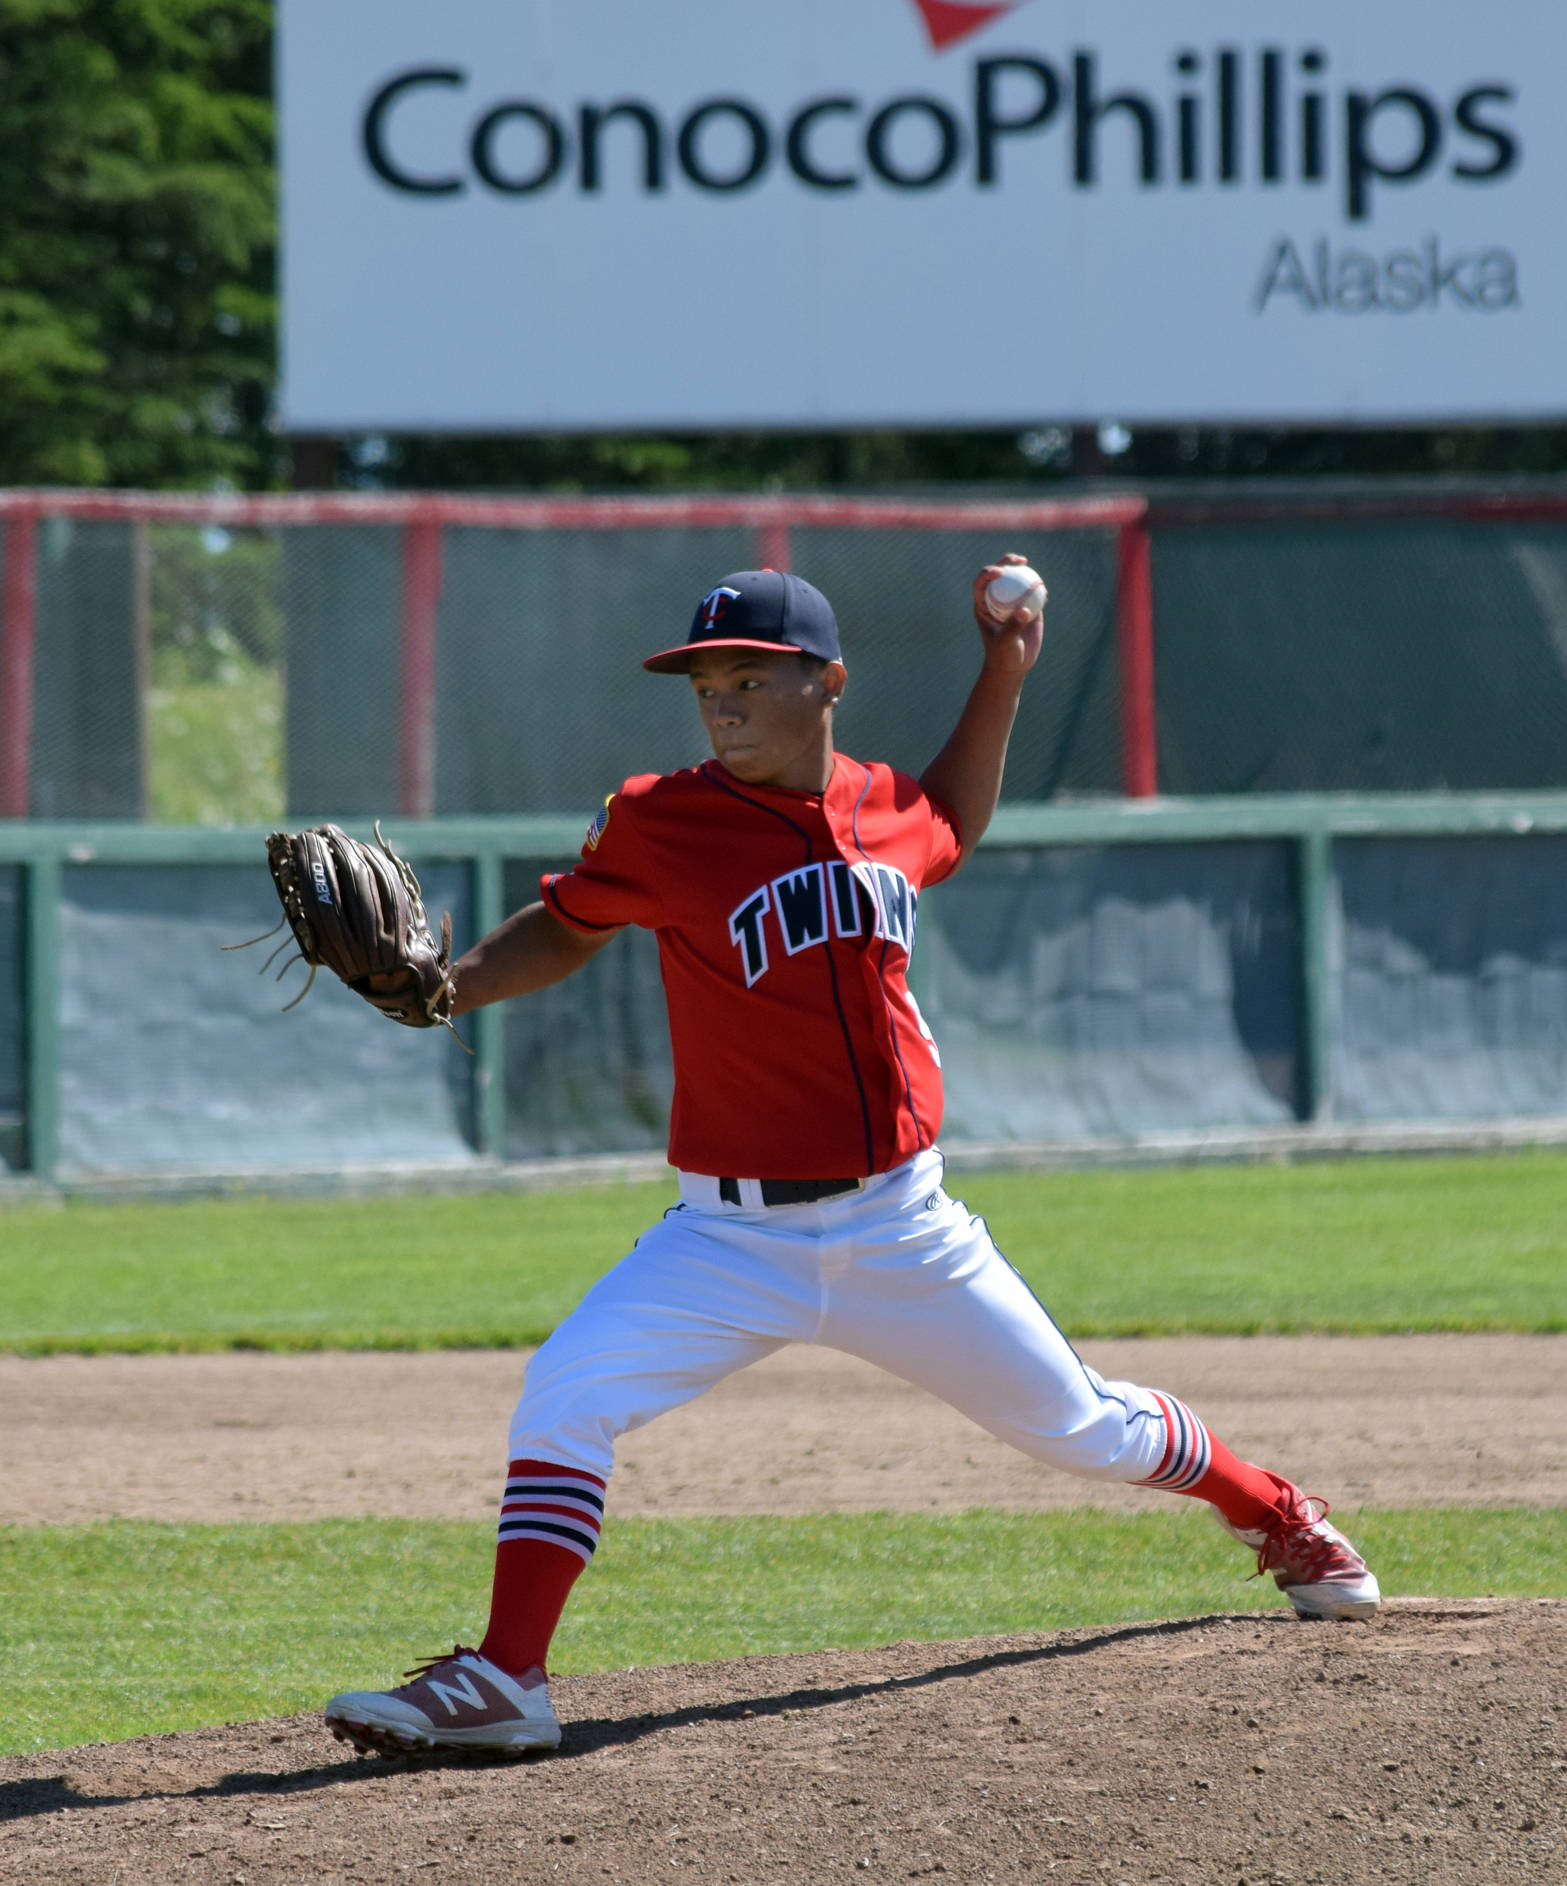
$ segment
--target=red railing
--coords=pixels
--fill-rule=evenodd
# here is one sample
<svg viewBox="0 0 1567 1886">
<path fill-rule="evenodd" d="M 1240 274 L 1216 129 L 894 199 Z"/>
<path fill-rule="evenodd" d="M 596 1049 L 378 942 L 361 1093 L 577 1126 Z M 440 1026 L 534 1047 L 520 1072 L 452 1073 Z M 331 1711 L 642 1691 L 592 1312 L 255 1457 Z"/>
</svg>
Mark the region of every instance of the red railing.
<svg viewBox="0 0 1567 1886">
<path fill-rule="evenodd" d="M 37 509 L 18 508 L 5 516 L 0 542 L 0 817 L 21 818 L 28 815 L 31 766 L 36 600 Z"/>
<path fill-rule="evenodd" d="M 789 568 L 792 530 L 809 527 L 868 530 L 964 529 L 1013 534 L 1075 529 L 1112 529 L 1119 537 L 1118 649 L 1120 661 L 1123 789 L 1129 797 L 1150 797 L 1157 791 L 1153 629 L 1146 500 L 1134 495 L 1048 501 L 992 500 L 945 502 L 836 497 L 522 498 L 416 494 L 207 494 L 0 490 L 4 582 L 0 586 L 0 818 L 25 818 L 30 810 L 37 527 L 43 517 L 237 528 L 343 524 L 395 527 L 403 530 L 399 737 L 399 813 L 417 818 L 434 813 L 436 630 L 442 571 L 442 531 L 449 526 L 544 531 L 738 527 L 755 531 L 759 566 Z"/>
<path fill-rule="evenodd" d="M 399 748 L 399 812 L 416 817 L 432 816 L 435 804 L 435 741 L 437 674 L 436 650 L 437 618 L 442 576 L 442 525 L 427 515 L 417 515 L 403 525 Z"/>
<path fill-rule="evenodd" d="M 1157 795 L 1157 760 L 1151 560 L 1151 541 L 1145 517 L 1122 525 L 1118 537 L 1117 619 L 1123 792 L 1127 798 L 1151 798 Z"/>
</svg>

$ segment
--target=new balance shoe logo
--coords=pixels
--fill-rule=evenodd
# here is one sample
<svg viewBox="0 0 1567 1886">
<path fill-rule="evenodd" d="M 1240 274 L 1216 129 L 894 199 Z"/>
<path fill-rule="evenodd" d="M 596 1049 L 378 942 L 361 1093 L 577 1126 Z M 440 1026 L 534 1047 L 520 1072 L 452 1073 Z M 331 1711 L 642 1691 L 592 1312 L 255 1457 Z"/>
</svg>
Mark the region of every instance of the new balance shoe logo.
<svg viewBox="0 0 1567 1886">
<path fill-rule="evenodd" d="M 426 1679 L 426 1687 L 430 1694 L 439 1698 L 451 1716 L 455 1717 L 459 1712 L 459 1704 L 464 1704 L 480 1712 L 489 1707 L 487 1700 L 476 1687 L 471 1676 L 464 1670 L 455 1681 L 448 1678 L 438 1679 L 433 1676 Z"/>
</svg>

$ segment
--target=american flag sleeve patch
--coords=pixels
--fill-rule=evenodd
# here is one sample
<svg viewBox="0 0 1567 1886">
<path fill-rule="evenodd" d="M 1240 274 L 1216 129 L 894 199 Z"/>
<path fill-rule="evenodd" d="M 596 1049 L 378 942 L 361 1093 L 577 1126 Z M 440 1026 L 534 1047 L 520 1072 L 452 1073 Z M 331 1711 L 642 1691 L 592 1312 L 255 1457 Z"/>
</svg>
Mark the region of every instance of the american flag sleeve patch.
<svg viewBox="0 0 1567 1886">
<path fill-rule="evenodd" d="M 583 848 L 584 855 L 595 851 L 610 820 L 612 805 L 615 794 L 607 795 L 602 806 L 587 827 Z"/>
</svg>

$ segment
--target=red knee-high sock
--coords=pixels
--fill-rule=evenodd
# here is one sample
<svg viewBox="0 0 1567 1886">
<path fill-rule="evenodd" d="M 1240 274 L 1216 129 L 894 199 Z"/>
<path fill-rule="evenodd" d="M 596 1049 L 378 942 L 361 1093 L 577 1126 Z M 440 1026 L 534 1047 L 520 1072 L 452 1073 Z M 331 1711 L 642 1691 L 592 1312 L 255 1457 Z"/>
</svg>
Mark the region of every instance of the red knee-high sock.
<svg viewBox="0 0 1567 1886">
<path fill-rule="evenodd" d="M 596 1549 L 604 1503 L 605 1481 L 593 1475 L 545 1461 L 520 1460 L 511 1462 L 500 1518 L 489 1624 L 479 1653 L 516 1677 L 545 1666 L 549 1645 L 570 1591 Z"/>
<path fill-rule="evenodd" d="M 1215 1506 L 1230 1524 L 1243 1531 L 1263 1531 L 1284 1512 L 1296 1493 L 1292 1484 L 1280 1476 L 1237 1458 L 1178 1398 L 1153 1391 L 1165 1418 L 1166 1445 L 1159 1469 L 1140 1484 L 1200 1498 Z"/>
</svg>

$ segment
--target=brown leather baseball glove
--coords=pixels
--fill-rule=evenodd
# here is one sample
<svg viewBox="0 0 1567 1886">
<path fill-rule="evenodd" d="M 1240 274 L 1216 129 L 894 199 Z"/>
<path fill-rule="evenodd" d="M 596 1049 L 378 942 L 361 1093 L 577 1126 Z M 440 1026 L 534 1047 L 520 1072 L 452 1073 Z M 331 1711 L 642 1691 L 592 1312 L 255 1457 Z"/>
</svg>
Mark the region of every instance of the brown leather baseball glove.
<svg viewBox="0 0 1567 1886">
<path fill-rule="evenodd" d="M 317 968 L 323 964 L 387 1018 L 411 1027 L 451 1026 L 455 989 L 450 973 L 451 919 L 443 913 L 438 944 L 423 906 L 419 881 L 409 865 L 384 840 L 376 823 L 376 847 L 356 840 L 332 823 L 297 833 L 272 833 L 266 841 L 268 861 L 286 921 L 311 972 L 304 989 L 286 1007 L 293 1008 L 309 990 Z"/>
</svg>

